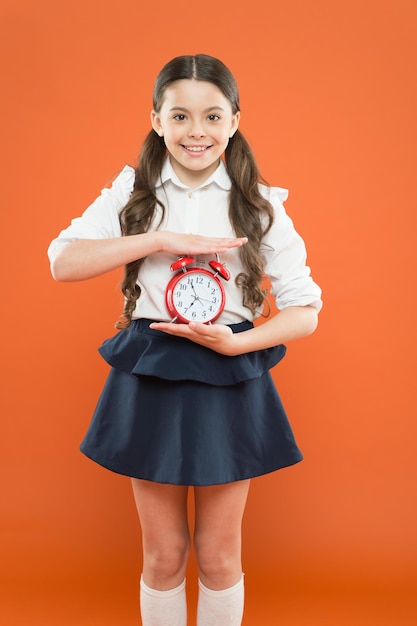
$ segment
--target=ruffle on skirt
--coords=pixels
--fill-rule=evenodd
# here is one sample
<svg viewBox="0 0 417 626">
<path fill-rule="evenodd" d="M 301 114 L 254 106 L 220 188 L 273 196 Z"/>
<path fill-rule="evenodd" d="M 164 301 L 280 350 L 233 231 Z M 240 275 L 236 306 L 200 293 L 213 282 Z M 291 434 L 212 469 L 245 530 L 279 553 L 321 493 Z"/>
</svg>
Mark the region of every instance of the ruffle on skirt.
<svg viewBox="0 0 417 626">
<path fill-rule="evenodd" d="M 269 371 L 286 354 L 284 345 L 234 357 L 226 357 L 185 339 L 171 336 L 149 328 L 150 320 L 140 319 L 133 322 L 130 328 L 105 341 L 98 351 L 112 367 L 81 448 L 87 456 L 108 469 L 126 475 L 162 483 L 189 485 L 208 485 L 221 484 L 258 476 L 298 462 L 302 457 Z M 254 327 L 249 321 L 230 326 L 234 332 L 242 332 Z"/>
<path fill-rule="evenodd" d="M 277 364 L 285 355 L 286 349 L 284 345 L 232 357 L 226 357 L 186 339 L 177 337 L 149 328 L 152 320 L 140 319 L 134 321 L 130 328 L 105 341 L 99 349 L 100 354 L 111 366 L 133 375 L 152 376 L 172 381 L 192 380 L 218 386 L 228 386 L 254 378 L 257 378 Z M 254 327 L 251 322 L 229 325 L 233 332 L 242 332 Z"/>
</svg>

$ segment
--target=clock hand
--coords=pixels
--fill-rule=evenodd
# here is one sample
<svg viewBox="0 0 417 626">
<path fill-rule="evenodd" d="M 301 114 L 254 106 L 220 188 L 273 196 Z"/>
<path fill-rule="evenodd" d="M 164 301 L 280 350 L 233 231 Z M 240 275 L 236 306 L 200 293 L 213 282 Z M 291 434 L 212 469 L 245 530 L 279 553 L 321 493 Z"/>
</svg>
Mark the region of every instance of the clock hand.
<svg viewBox="0 0 417 626">
<path fill-rule="evenodd" d="M 187 313 L 190 308 L 194 305 L 195 301 L 195 299 L 185 310 L 184 308 L 184 313 Z"/>
<path fill-rule="evenodd" d="M 201 300 L 205 302 L 209 302 L 210 303 L 215 304 L 215 302 L 213 302 L 213 299 L 207 298 L 200 298 L 199 296 L 198 300 L 199 300 L 201 304 Z"/>
<path fill-rule="evenodd" d="M 197 300 L 202 306 L 204 306 L 201 301 L 199 296 L 197 294 L 195 290 L 193 282 L 191 282 L 191 286 L 194 293 L 194 297 L 196 301 Z"/>
</svg>

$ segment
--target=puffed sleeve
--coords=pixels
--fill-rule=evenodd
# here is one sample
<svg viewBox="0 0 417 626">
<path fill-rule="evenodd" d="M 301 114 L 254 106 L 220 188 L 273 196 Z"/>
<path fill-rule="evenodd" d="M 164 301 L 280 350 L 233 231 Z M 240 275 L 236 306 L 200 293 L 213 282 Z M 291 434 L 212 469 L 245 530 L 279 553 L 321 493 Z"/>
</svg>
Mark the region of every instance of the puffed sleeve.
<svg viewBox="0 0 417 626">
<path fill-rule="evenodd" d="M 133 189 L 135 173 L 133 168 L 126 165 L 113 182 L 111 188 L 104 188 L 99 196 L 84 212 L 81 216 L 73 219 L 68 227 L 60 232 L 58 236 L 50 243 L 48 250 L 49 259 L 52 262 L 61 248 L 69 242 L 80 239 L 100 239 L 117 237 L 121 236 L 119 217 L 120 212 L 127 202 Z"/>
<path fill-rule="evenodd" d="M 274 209 L 274 221 L 272 227 L 263 240 L 263 253 L 265 260 L 265 274 L 269 277 L 271 284 L 271 292 L 275 299 L 277 308 L 281 310 L 291 306 L 303 306 L 310 305 L 315 307 L 319 312 L 322 307 L 321 289 L 312 279 L 310 269 L 306 263 L 307 254 L 304 242 L 300 235 L 296 232 L 292 220 L 287 214 L 283 205 L 288 196 L 287 190 L 276 187 L 262 190 Z"/>
</svg>

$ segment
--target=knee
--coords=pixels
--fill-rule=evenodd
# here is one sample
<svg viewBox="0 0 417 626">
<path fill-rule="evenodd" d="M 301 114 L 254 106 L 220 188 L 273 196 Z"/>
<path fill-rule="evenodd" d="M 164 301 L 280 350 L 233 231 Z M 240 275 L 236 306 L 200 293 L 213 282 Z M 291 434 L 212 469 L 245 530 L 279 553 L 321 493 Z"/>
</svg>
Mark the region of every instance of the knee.
<svg viewBox="0 0 417 626">
<path fill-rule="evenodd" d="M 158 581 L 163 584 L 175 579 L 181 579 L 185 574 L 189 553 L 189 542 L 184 541 L 178 541 L 154 545 L 151 547 L 147 546 L 144 550 L 144 564 L 146 564 L 146 570 L 153 580 Z"/>
<path fill-rule="evenodd" d="M 195 540 L 195 549 L 200 577 L 214 587 L 224 588 L 234 584 L 241 574 L 242 567 L 241 562 L 241 550 L 240 539 L 235 537 L 230 540 L 196 537 Z"/>
</svg>

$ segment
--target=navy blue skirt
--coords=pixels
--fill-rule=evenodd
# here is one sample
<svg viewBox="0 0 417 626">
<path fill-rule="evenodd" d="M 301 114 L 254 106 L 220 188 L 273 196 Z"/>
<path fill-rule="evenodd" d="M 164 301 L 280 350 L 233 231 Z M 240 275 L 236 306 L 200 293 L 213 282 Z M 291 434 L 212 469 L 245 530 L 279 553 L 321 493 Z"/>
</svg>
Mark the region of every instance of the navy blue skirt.
<svg viewBox="0 0 417 626">
<path fill-rule="evenodd" d="M 160 483 L 203 486 L 227 483 L 259 476 L 299 462 L 302 457 L 269 370 L 284 357 L 286 349 L 284 345 L 233 357 L 224 356 L 185 339 L 176 337 L 148 328 L 152 320 L 140 319 L 133 322 L 130 328 L 105 341 L 98 351 L 112 367 L 81 448 L 85 455 L 106 468 L 121 474 Z M 241 332 L 253 327 L 251 322 L 229 325 L 234 332 Z"/>
</svg>

